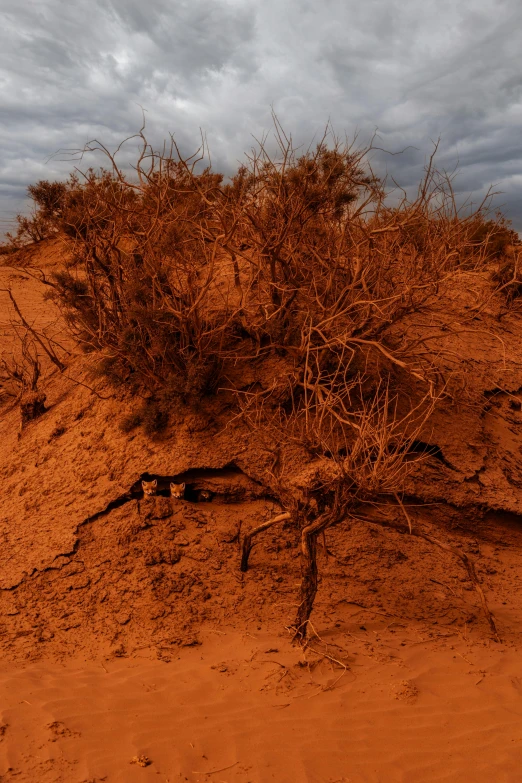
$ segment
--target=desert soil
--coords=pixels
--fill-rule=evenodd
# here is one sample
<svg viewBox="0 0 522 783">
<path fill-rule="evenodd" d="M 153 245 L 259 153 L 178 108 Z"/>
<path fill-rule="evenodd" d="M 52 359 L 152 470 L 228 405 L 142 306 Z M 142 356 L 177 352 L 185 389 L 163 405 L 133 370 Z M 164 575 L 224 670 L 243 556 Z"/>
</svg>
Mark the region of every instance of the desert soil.
<svg viewBox="0 0 522 783">
<path fill-rule="evenodd" d="M 299 567 L 295 531 L 289 523 L 267 533 L 255 544 L 248 573 L 238 571 L 240 534 L 279 511 L 256 483 L 263 461 L 241 434 L 213 422 L 204 408 L 197 414 L 177 411 L 171 432 L 152 440 L 139 429 L 125 434 L 117 424 L 134 402 L 93 374 L 84 356 L 70 356 L 65 374 L 46 364 L 47 413 L 20 433 L 18 410 L 0 398 L 0 658 L 0 783 L 131 783 L 135 781 L 218 781 L 222 783 L 427 783 L 438 781 L 518 783 L 522 778 L 522 478 L 519 467 L 522 415 L 518 402 L 522 373 L 515 346 L 521 335 L 517 319 L 499 325 L 514 362 L 499 379 L 486 378 L 482 385 L 495 398 L 479 423 L 464 409 L 440 419 L 435 441 L 441 450 L 412 482 L 409 513 L 474 561 L 502 640 L 495 641 L 461 561 L 420 539 L 399 534 L 368 520 L 354 519 L 328 533 L 318 555 L 322 581 L 312 617 L 313 632 L 307 649 L 292 644 L 289 630 L 296 608 Z M 45 287 L 23 271 L 0 267 L 0 289 L 10 285 L 26 316 L 69 346 L 58 314 L 44 297 Z M 213 490 L 212 503 L 141 498 L 136 490 L 144 471 L 160 477 L 161 492 L 173 476 Z M 481 335 L 475 348 L 467 333 L 459 351 L 500 368 L 503 361 Z M 0 292 L 0 352 L 16 348 L 8 298 Z M 61 262 L 60 247 L 52 242 L 38 249 L 40 264 L 48 271 Z"/>
</svg>

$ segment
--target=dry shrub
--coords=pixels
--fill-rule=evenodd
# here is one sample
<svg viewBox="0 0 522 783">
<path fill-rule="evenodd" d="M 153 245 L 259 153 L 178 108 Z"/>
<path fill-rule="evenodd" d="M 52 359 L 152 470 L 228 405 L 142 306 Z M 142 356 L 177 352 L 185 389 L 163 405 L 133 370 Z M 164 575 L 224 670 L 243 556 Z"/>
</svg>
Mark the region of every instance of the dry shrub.
<svg viewBox="0 0 522 783">
<path fill-rule="evenodd" d="M 23 394 L 20 400 L 20 405 L 21 421 L 22 425 L 35 419 L 42 415 L 46 410 L 45 404 L 46 396 L 43 392 L 34 391 L 30 391 Z"/>
<path fill-rule="evenodd" d="M 57 192 L 39 182 L 44 217 L 54 220 L 71 240 L 72 258 L 68 268 L 54 276 L 54 295 L 76 337 L 85 350 L 103 352 L 102 368 L 110 377 L 141 384 L 151 393 L 192 401 L 216 391 L 242 361 L 262 360 L 274 351 L 287 358 L 293 386 L 315 388 L 340 350 L 350 366 L 368 349 L 424 378 L 427 370 L 417 352 L 414 360 L 407 340 L 395 351 L 386 345 L 385 332 L 410 313 L 420 311 L 438 296 L 440 286 L 469 270 L 486 269 L 501 252 L 510 233 L 502 219 L 490 220 L 486 201 L 466 218 L 456 207 L 450 179 L 439 174 L 430 162 L 416 198 L 388 206 L 385 185 L 374 176 L 367 157 L 372 148 L 358 149 L 326 135 L 314 149 L 298 152 L 275 119 L 278 155 L 270 155 L 263 139 L 228 183 L 204 163 L 206 151 L 204 145 L 191 159 L 182 158 L 173 139 L 168 150 L 155 153 L 140 131 L 142 146 L 134 179 L 125 176 L 113 154 L 95 140 L 81 152 L 103 152 L 111 167 L 74 176 Z"/>
<path fill-rule="evenodd" d="M 7 356 L 0 357 L 0 382 L 4 395 L 20 406 L 22 424 L 37 418 L 45 412 L 45 406 L 46 396 L 39 387 L 39 383 L 41 376 L 41 365 L 36 342 L 30 333 L 18 334 L 17 349 Z"/>
<path fill-rule="evenodd" d="M 119 424 L 120 430 L 125 433 L 128 433 L 140 426 L 143 420 L 143 416 L 141 412 L 136 411 L 128 414 L 122 418 Z"/>
<path fill-rule="evenodd" d="M 17 252 L 17 248 L 11 244 L 1 244 L 0 247 L 0 256 L 9 256 L 13 255 Z"/>
<path fill-rule="evenodd" d="M 522 296 L 522 254 L 521 252 L 522 246 L 514 241 L 512 243 L 504 245 L 501 252 L 499 263 L 493 274 L 493 279 L 497 285 L 498 292 L 502 294 L 508 307 L 514 304 Z"/>
<path fill-rule="evenodd" d="M 389 204 L 385 183 L 375 178 L 368 160 L 372 147 L 359 149 L 327 133 L 315 148 L 299 152 L 274 117 L 277 153 L 270 153 L 263 138 L 228 183 L 206 163 L 205 144 L 191 158 L 182 157 L 173 139 L 161 153 L 153 150 L 140 130 L 141 151 L 135 166 L 136 177 L 127 177 L 110 151 L 98 141 L 90 142 L 80 154 L 103 153 L 108 168 L 70 177 L 53 218 L 71 242 L 72 262 L 53 278 L 53 295 L 80 345 L 100 357 L 99 370 L 113 380 L 146 391 L 150 401 L 138 415 L 149 435 L 167 427 L 169 408 L 176 397 L 193 405 L 206 395 L 233 392 L 241 418 L 275 460 L 267 482 L 297 524 L 301 538 L 303 581 L 295 632 L 304 637 L 317 586 L 316 535 L 377 496 L 399 498 L 412 458 L 413 445 L 444 388 L 434 353 L 410 330 L 408 316 L 433 306 L 443 287 L 463 285 L 470 273 L 493 274 L 513 235 L 502 217 L 489 218 L 489 196 L 476 210 L 457 209 L 451 178 L 436 171 L 431 157 L 416 197 Z M 259 377 L 268 377 L 275 356 L 280 367 L 272 386 L 244 392 L 241 367 L 254 361 Z M 296 481 L 288 454 L 293 449 L 311 470 L 307 480 Z M 122 423 L 123 428 L 137 426 L 136 416 Z"/>
<path fill-rule="evenodd" d="M 67 183 L 42 181 L 28 187 L 27 193 L 33 203 L 32 216 L 16 215 L 17 229 L 16 235 L 6 234 L 13 246 L 18 247 L 29 242 L 37 242 L 54 235 L 61 229 L 61 220 L 64 201 L 68 188 Z"/>
<path fill-rule="evenodd" d="M 63 358 L 69 351 L 54 338 L 47 328 L 37 329 L 23 314 L 11 289 L 7 288 L 0 291 L 8 296 L 12 307 L 12 316 L 4 325 L 11 334 L 13 339 L 10 351 L 0 355 L 0 401 L 5 397 L 20 405 L 22 424 L 37 418 L 45 412 L 46 394 L 39 388 L 42 377 L 42 359 L 49 361 L 62 372 L 66 369 Z"/>
</svg>

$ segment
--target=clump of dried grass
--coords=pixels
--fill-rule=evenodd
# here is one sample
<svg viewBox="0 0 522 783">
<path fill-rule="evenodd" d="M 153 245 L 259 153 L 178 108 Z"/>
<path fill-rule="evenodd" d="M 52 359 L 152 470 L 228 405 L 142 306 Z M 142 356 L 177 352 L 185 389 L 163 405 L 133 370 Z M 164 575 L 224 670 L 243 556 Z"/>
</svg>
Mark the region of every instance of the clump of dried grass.
<svg viewBox="0 0 522 783">
<path fill-rule="evenodd" d="M 46 395 L 40 388 L 39 383 L 42 373 L 40 359 L 36 342 L 29 333 L 18 334 L 18 350 L 0 357 L 0 382 L 4 396 L 11 399 L 14 403 L 20 405 L 21 419 L 22 425 L 39 417 L 45 412 Z"/>
<path fill-rule="evenodd" d="M 372 147 L 357 148 L 327 133 L 315 148 L 299 151 L 274 117 L 278 152 L 271 154 L 263 138 L 228 183 L 206 163 L 205 144 L 190 158 L 183 158 L 172 138 L 168 149 L 157 152 L 150 147 L 142 129 L 138 136 L 142 146 L 132 179 L 120 168 L 116 156 L 98 141 L 90 142 L 80 154 L 103 153 L 108 168 L 72 176 L 67 183 L 38 183 L 33 194 L 41 216 L 69 238 L 72 259 L 67 269 L 53 276 L 53 293 L 78 341 L 87 351 L 102 351 L 109 375 L 139 383 L 149 391 L 189 401 L 215 392 L 238 363 L 268 357 L 274 350 L 287 357 L 294 387 L 314 389 L 341 351 L 348 367 L 368 349 L 396 366 L 424 375 L 418 351 L 413 359 L 408 339 L 396 350 L 386 343 L 385 332 L 438 296 L 440 287 L 470 271 L 487 269 L 501 253 L 512 233 L 502 219 L 491 220 L 487 213 L 487 199 L 467 217 L 457 209 L 450 178 L 438 173 L 431 159 L 416 198 L 388 206 L 386 185 L 375 176 L 368 161 Z"/>
</svg>

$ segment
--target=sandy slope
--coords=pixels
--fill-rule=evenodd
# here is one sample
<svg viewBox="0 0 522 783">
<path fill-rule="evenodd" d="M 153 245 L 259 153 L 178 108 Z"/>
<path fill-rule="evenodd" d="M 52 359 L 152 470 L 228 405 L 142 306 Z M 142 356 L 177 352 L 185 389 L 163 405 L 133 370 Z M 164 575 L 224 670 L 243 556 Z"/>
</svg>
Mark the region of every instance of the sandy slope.
<svg viewBox="0 0 522 783">
<path fill-rule="evenodd" d="M 255 545 L 248 574 L 238 574 L 238 535 L 275 512 L 271 499 L 258 497 L 250 480 L 261 476 L 265 463 L 243 434 L 201 412 L 173 411 L 171 430 L 152 441 L 139 430 L 125 435 L 117 425 L 134 401 L 89 375 L 84 357 L 72 358 L 64 375 L 50 368 L 46 383 L 49 411 L 19 434 L 18 411 L 0 406 L 0 655 L 0 783 L 84 783 L 152 781 L 343 783 L 458 781 L 520 781 L 522 765 L 522 532 L 521 407 L 520 318 L 514 314 L 497 323 L 494 313 L 483 313 L 465 333 L 451 336 L 463 379 L 463 397 L 442 411 L 431 434 L 441 453 L 426 460 L 411 483 L 410 513 L 474 559 L 503 641 L 493 642 L 461 562 L 424 542 L 358 520 L 329 532 L 318 563 L 323 577 L 312 620 L 320 636 L 306 653 L 291 645 L 285 627 L 293 620 L 299 572 L 295 532 L 290 525 L 266 535 Z M 197 468 L 217 493 L 211 505 L 174 504 L 162 496 L 147 503 L 137 497 L 103 514 L 110 503 L 130 490 L 144 470 L 165 477 Z M 30 319 L 62 336 L 58 315 L 43 298 L 43 286 L 23 272 L 0 268 L 0 288 L 10 285 Z M 14 343 L 6 297 L 0 294 L 0 349 L 9 351 Z M 36 251 L 46 270 L 60 262 L 60 247 L 51 243 Z M 143 753 L 153 762 L 144 768 L 129 762 Z M 489 401 L 480 415 L 470 402 L 484 397 Z M 232 462 L 237 473 L 221 472 Z M 419 499 L 437 503 L 419 507 Z"/>
</svg>

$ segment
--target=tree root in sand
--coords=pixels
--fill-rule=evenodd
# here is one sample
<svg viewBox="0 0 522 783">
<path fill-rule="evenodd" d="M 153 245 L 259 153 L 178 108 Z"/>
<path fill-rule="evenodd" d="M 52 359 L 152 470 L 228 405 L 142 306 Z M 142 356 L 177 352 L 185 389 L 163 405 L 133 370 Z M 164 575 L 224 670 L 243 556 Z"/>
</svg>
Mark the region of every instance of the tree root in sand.
<svg viewBox="0 0 522 783">
<path fill-rule="evenodd" d="M 290 512 L 284 512 L 263 523 L 244 536 L 242 547 L 242 554 L 240 568 L 241 572 L 246 572 L 248 569 L 248 563 L 250 554 L 253 544 L 253 540 L 257 535 L 278 523 L 292 518 Z"/>
<path fill-rule="evenodd" d="M 302 577 L 300 592 L 300 601 L 296 617 L 294 641 L 305 643 L 309 621 L 317 591 L 318 583 L 317 556 L 317 538 L 320 533 L 339 521 L 326 514 L 303 528 L 301 535 Z M 488 606 L 486 598 L 478 579 L 473 561 L 465 554 L 459 551 L 455 546 L 448 544 L 429 534 L 413 528 L 411 521 L 402 503 L 399 503 L 409 525 L 407 530 L 392 523 L 367 517 L 366 521 L 392 529 L 402 534 L 417 536 L 454 555 L 460 559 L 466 569 L 469 578 L 479 597 L 484 615 L 488 623 L 493 637 L 497 642 L 501 642 L 493 616 Z"/>
<path fill-rule="evenodd" d="M 300 598 L 294 625 L 294 641 L 305 644 L 309 622 L 318 588 L 317 541 L 319 534 L 340 521 L 329 514 L 324 514 L 302 529 L 300 545 L 301 551 L 301 565 L 302 577 L 300 591 Z M 456 547 L 420 530 L 415 530 L 403 504 L 399 503 L 408 524 L 407 529 L 381 519 L 363 518 L 365 521 L 391 529 L 402 534 L 416 536 L 456 556 L 463 564 L 470 580 L 479 597 L 483 613 L 488 623 L 493 637 L 497 642 L 501 641 L 483 590 L 479 582 L 473 561 L 465 554 L 459 551 Z M 291 518 L 290 512 L 284 512 L 258 526 L 245 536 L 242 547 L 241 571 L 246 573 L 254 537 L 278 523 Z"/>
<path fill-rule="evenodd" d="M 484 615 L 487 621 L 495 641 L 501 642 L 493 616 L 488 606 L 486 598 L 477 576 L 474 563 L 466 554 L 459 551 L 455 546 L 446 543 L 431 535 L 419 530 L 414 529 L 402 503 L 400 504 L 408 523 L 408 530 L 407 530 L 384 520 L 366 518 L 366 521 L 391 529 L 402 534 L 415 536 L 425 540 L 446 551 L 456 556 L 463 563 L 472 584 L 479 597 Z"/>
<path fill-rule="evenodd" d="M 497 642 L 501 641 L 497 631 L 493 616 L 488 606 L 486 598 L 477 577 L 474 563 L 469 558 L 466 554 L 462 553 L 455 547 L 449 544 L 444 543 L 430 535 L 420 532 L 412 531 L 412 534 L 424 539 L 434 544 L 444 550 L 452 553 L 460 559 L 466 568 L 469 578 L 473 585 L 480 599 L 483 612 L 487 620 L 494 638 Z"/>
<path fill-rule="evenodd" d="M 318 535 L 326 530 L 334 521 L 331 514 L 321 516 L 303 528 L 301 534 L 302 578 L 300 594 L 300 601 L 294 626 L 295 631 L 294 640 L 305 642 L 308 622 L 311 614 L 318 587 L 318 576 L 316 552 Z M 292 518 L 290 512 L 284 512 L 261 524 L 245 536 L 243 540 L 240 568 L 242 572 L 248 571 L 248 562 L 253 543 L 254 537 L 278 523 Z"/>
<path fill-rule="evenodd" d="M 306 641 L 307 628 L 318 588 L 317 547 L 317 540 L 319 533 L 323 532 L 336 521 L 329 513 L 319 517 L 304 527 L 301 533 L 301 554 L 302 558 L 301 565 L 302 577 L 300 591 L 300 599 L 296 617 L 294 640 L 302 643 Z"/>
<path fill-rule="evenodd" d="M 302 579 L 300 593 L 300 600 L 294 627 L 295 631 L 294 640 L 304 643 L 306 639 L 307 627 L 312 610 L 318 587 L 318 576 L 316 552 L 317 548 L 317 536 L 336 521 L 329 513 L 319 517 L 304 527 L 301 533 Z M 242 572 L 247 572 L 249 556 L 253 545 L 254 537 L 278 523 L 292 518 L 290 512 L 284 512 L 261 524 L 245 536 L 243 540 L 241 562 L 240 567 Z"/>
<path fill-rule="evenodd" d="M 306 650 L 310 650 L 320 658 L 325 659 L 341 668 L 342 670 L 341 674 L 332 682 L 327 685 L 320 688 L 314 695 L 318 693 L 333 690 L 337 684 L 345 675 L 348 671 L 350 667 L 339 658 L 332 655 L 327 652 L 328 648 L 328 644 L 320 637 L 310 620 L 308 620 L 308 625 L 312 630 L 315 639 L 323 645 L 325 649 L 323 650 L 319 650 L 311 645 L 311 640 L 307 639 L 303 646 L 303 652 L 306 653 Z"/>
</svg>

